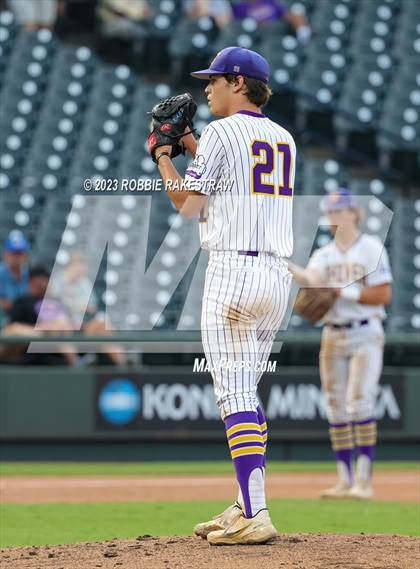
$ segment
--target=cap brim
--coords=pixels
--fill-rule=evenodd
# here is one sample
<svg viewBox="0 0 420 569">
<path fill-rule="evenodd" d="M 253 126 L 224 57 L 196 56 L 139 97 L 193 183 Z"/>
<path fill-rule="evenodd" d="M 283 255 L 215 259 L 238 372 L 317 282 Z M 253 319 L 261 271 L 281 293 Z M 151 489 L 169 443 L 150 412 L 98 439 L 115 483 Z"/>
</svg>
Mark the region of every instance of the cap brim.
<svg viewBox="0 0 420 569">
<path fill-rule="evenodd" d="M 194 72 L 193 71 L 190 75 L 195 78 L 199 79 L 206 80 L 210 79 L 210 76 L 215 75 L 224 75 L 227 73 L 226 72 L 211 70 L 213 69 L 204 69 L 206 70 L 201 70 Z"/>
</svg>

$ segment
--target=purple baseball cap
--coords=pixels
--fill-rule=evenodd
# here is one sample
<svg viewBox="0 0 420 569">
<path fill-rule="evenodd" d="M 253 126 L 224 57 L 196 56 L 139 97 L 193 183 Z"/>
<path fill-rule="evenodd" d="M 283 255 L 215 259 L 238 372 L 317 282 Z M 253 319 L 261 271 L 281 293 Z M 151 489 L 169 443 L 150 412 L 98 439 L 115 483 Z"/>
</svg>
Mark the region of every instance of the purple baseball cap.
<svg viewBox="0 0 420 569">
<path fill-rule="evenodd" d="M 9 234 L 5 241 L 4 246 L 4 250 L 11 253 L 24 252 L 29 252 L 29 243 L 22 232 L 18 230 L 12 230 Z"/>
<path fill-rule="evenodd" d="M 195 78 L 208 80 L 211 75 L 221 75 L 228 74 L 239 75 L 252 78 L 268 83 L 270 71 L 269 65 L 266 59 L 259 54 L 251 50 L 239 47 L 227 47 L 218 53 L 211 63 L 208 69 L 200 70 L 190 74 Z"/>
<path fill-rule="evenodd" d="M 322 199 L 321 204 L 321 209 L 323 213 L 326 213 L 342 209 L 358 209 L 357 198 L 346 189 L 341 188 L 336 191 L 330 192 L 327 196 Z"/>
</svg>

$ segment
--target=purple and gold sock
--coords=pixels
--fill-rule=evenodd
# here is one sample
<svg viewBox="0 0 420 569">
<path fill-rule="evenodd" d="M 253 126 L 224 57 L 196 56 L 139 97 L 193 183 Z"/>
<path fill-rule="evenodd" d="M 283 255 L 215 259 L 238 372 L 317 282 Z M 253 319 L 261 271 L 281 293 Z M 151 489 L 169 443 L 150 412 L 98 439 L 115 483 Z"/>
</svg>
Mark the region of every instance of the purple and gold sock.
<svg viewBox="0 0 420 569">
<path fill-rule="evenodd" d="M 257 412 L 250 412 L 246 411 L 233 414 L 225 418 L 226 433 L 231 454 L 242 499 L 242 503 L 245 517 L 253 517 L 262 509 L 266 508 L 263 470 L 264 466 L 264 444 Z"/>
<path fill-rule="evenodd" d="M 355 442 L 358 455 L 357 464 L 357 479 L 360 481 L 368 481 L 371 479 L 373 463 L 377 439 L 377 428 L 376 421 L 371 418 L 363 421 L 354 423 Z"/>
<path fill-rule="evenodd" d="M 266 458 L 267 444 L 268 432 L 265 414 L 260 404 L 257 408 L 258 421 L 259 421 L 260 426 L 264 444 L 264 463 L 263 465 L 265 469 L 266 463 Z"/>
<path fill-rule="evenodd" d="M 345 483 L 351 485 L 353 481 L 352 461 L 354 445 L 352 425 L 347 423 L 339 423 L 337 424 L 330 424 L 329 432 L 332 448 L 335 453 L 337 464 L 337 469 L 340 481 Z"/>
</svg>

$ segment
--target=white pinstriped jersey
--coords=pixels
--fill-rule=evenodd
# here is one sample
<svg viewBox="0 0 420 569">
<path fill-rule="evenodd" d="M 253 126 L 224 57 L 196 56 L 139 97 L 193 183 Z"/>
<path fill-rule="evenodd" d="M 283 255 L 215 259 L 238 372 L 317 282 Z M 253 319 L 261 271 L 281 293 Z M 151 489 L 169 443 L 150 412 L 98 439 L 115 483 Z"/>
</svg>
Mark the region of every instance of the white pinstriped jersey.
<svg viewBox="0 0 420 569">
<path fill-rule="evenodd" d="M 208 206 L 200 218 L 200 232 L 201 244 L 204 249 L 219 251 L 256 251 L 270 253 L 282 257 L 290 257 L 293 249 L 292 218 L 292 201 L 295 175 L 296 147 L 293 138 L 289 132 L 263 115 L 246 111 L 241 111 L 233 115 L 213 122 L 204 129 L 199 143 L 195 159 L 186 171 L 185 182 L 187 187 L 209 195 Z"/>
<path fill-rule="evenodd" d="M 314 252 L 308 264 L 308 268 L 314 269 L 321 273 L 324 283 L 332 287 L 344 287 L 354 283 L 360 288 L 368 287 L 393 282 L 387 253 L 381 241 L 376 237 L 362 233 L 353 245 L 344 251 L 339 248 L 334 240 Z M 339 298 L 324 319 L 335 324 L 378 317 L 383 320 L 386 316 L 384 305 L 368 305 L 356 303 L 345 299 Z"/>
</svg>

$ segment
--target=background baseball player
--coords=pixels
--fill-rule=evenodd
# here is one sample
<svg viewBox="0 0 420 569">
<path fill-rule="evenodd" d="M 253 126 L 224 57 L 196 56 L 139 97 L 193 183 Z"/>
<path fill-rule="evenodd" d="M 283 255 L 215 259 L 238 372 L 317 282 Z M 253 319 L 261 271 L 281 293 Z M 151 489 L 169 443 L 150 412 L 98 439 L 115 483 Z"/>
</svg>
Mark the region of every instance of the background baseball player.
<svg viewBox="0 0 420 569">
<path fill-rule="evenodd" d="M 322 497 L 336 498 L 347 497 L 366 499 L 373 495 L 371 476 L 377 435 L 374 408 L 378 384 L 382 369 L 384 337 L 382 322 L 385 317 L 384 305 L 391 301 L 391 273 L 387 253 L 382 244 L 376 237 L 361 233 L 359 226 L 361 219 L 361 211 L 357 206 L 356 197 L 343 189 L 328 195 L 323 201 L 322 208 L 329 221 L 334 240 L 314 252 L 305 270 L 289 263 L 289 268 L 298 282 L 305 286 L 326 286 L 335 288 L 337 299 L 323 319 L 324 324 L 320 355 L 320 370 L 322 386 L 325 394 L 331 444 L 336 456 L 339 481 L 337 485 L 321 493 Z M 357 456 L 356 471 L 353 477 L 352 464 L 355 447 Z"/>
<path fill-rule="evenodd" d="M 204 129 L 198 146 L 191 133 L 183 138 L 183 143 L 195 158 L 187 170 L 184 182 L 186 189 L 167 193 L 180 212 L 189 217 L 199 214 L 201 246 L 210 252 L 202 308 L 202 335 L 205 354 L 212 370 L 217 402 L 223 419 L 240 490 L 238 502 L 214 519 L 196 526 L 195 532 L 214 544 L 263 543 L 277 535 L 266 508 L 264 478 L 267 425 L 257 398 L 257 385 L 262 374 L 258 372 L 258 363 L 267 359 L 287 306 L 291 277 L 284 259 L 291 255 L 293 246 L 292 225 L 292 204 L 296 148 L 291 134 L 260 112 L 272 93 L 268 85 L 269 65 L 259 54 L 243 48 L 231 47 L 219 52 L 208 69 L 192 73 L 194 77 L 210 81 L 205 90 L 212 113 L 223 118 L 210 124 Z M 172 146 L 156 147 L 156 137 L 152 132 L 149 147 L 165 182 L 183 182 L 171 160 Z M 212 190 L 211 180 L 221 183 L 229 191 Z"/>
</svg>

